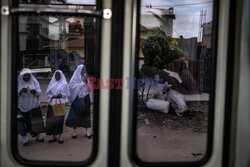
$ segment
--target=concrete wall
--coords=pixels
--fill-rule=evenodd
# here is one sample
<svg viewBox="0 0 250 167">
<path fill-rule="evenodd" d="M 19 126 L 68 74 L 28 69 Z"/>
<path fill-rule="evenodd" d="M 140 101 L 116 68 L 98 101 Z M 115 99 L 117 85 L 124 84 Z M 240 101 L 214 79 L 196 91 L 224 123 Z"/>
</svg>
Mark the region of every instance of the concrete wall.
<svg viewBox="0 0 250 167">
<path fill-rule="evenodd" d="M 205 46 L 207 48 L 211 48 L 212 32 L 212 21 L 210 22 L 204 23 L 203 26 L 203 31 L 202 42 L 202 46 Z"/>
<path fill-rule="evenodd" d="M 191 60 L 196 60 L 197 58 L 197 40 L 196 36 L 195 38 L 190 38 L 186 39 L 182 37 L 181 37 L 179 41 L 179 48 L 185 52 L 185 56 L 180 59 Z"/>
</svg>

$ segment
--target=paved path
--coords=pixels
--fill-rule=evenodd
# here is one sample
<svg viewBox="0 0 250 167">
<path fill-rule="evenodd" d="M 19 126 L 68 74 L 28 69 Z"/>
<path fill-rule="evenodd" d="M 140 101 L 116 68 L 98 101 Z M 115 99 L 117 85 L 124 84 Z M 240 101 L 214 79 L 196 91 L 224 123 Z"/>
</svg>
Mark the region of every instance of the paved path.
<svg viewBox="0 0 250 167">
<path fill-rule="evenodd" d="M 193 101 L 209 101 L 209 94 L 205 93 L 201 93 L 203 94 L 183 94 L 185 101 L 190 101 L 188 102 Z"/>
</svg>

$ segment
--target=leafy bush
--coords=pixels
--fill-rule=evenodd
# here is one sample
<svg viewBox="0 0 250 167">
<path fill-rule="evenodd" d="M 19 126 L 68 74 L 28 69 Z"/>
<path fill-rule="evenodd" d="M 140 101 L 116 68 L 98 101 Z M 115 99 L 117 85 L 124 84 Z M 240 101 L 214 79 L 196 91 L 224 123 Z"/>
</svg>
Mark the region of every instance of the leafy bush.
<svg viewBox="0 0 250 167">
<path fill-rule="evenodd" d="M 167 37 L 163 31 L 159 29 L 153 29 L 153 30 L 149 32 L 147 39 L 144 42 L 142 46 L 142 51 L 145 59 L 144 63 L 148 66 L 152 66 L 157 68 L 160 69 L 169 69 L 169 67 L 173 60 L 175 60 L 183 56 L 184 56 L 184 52 L 180 49 L 178 47 L 178 43 L 175 38 L 174 40 L 172 37 Z"/>
</svg>

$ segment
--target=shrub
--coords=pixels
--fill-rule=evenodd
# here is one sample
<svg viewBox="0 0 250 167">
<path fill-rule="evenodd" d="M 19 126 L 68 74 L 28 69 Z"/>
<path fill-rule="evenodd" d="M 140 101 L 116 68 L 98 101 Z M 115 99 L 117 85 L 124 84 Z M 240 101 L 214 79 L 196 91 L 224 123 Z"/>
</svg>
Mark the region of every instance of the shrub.
<svg viewBox="0 0 250 167">
<path fill-rule="evenodd" d="M 154 29 L 149 32 L 147 39 L 143 42 L 142 49 L 143 54 L 145 59 L 144 64 L 148 66 L 152 66 L 157 68 L 160 69 L 169 69 L 170 65 L 172 61 L 184 56 L 184 52 L 180 49 L 178 47 L 178 42 L 176 42 L 176 40 L 171 37 L 167 37 L 163 31 L 159 29 Z"/>
</svg>

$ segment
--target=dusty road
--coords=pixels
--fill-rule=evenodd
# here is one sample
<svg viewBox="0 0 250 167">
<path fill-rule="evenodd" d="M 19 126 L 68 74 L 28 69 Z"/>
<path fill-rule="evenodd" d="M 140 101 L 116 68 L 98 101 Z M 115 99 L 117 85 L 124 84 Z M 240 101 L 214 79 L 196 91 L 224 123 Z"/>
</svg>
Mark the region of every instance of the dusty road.
<svg viewBox="0 0 250 167">
<path fill-rule="evenodd" d="M 196 161 L 202 158 L 206 152 L 207 124 L 207 105 L 198 104 L 200 105 L 189 105 L 190 111 L 181 118 L 177 117 L 175 113 L 164 114 L 157 112 L 153 112 L 149 111 L 145 112 L 139 112 L 138 118 L 137 141 L 137 153 L 140 159 L 147 161 Z M 64 143 L 62 144 L 56 143 L 48 143 L 48 137 L 45 133 L 41 135 L 45 138 L 45 143 L 37 143 L 34 138 L 31 141 L 31 145 L 27 147 L 24 147 L 19 139 L 19 150 L 21 155 L 26 159 L 39 160 L 66 161 L 82 161 L 87 159 L 91 154 L 93 139 L 89 139 L 84 136 L 86 130 L 82 128 L 78 128 L 78 139 L 71 139 L 72 129 L 64 126 Z"/>
<path fill-rule="evenodd" d="M 92 148 L 92 139 L 88 139 L 88 138 L 84 136 L 85 132 L 83 128 L 78 128 L 78 136 L 75 140 L 71 138 L 72 133 L 72 129 L 65 127 L 63 136 L 64 138 L 64 143 L 60 144 L 57 142 L 52 143 L 48 143 L 49 138 L 45 135 L 47 134 L 42 134 L 43 138 L 44 136 L 45 142 L 43 143 L 39 143 L 35 141 L 35 138 L 30 138 L 30 142 L 31 142 L 30 146 L 23 146 L 19 140 L 19 151 L 23 158 L 33 160 L 38 160 L 65 161 L 81 161 L 85 160 L 90 156 Z"/>
<path fill-rule="evenodd" d="M 140 159 L 144 161 L 153 162 L 159 162 L 163 161 L 167 162 L 184 161 L 196 161 L 200 159 L 204 156 L 206 152 L 207 140 L 207 123 L 208 103 L 196 103 L 187 104 L 189 111 L 182 116 L 184 117 L 177 117 L 173 111 L 166 114 L 154 111 L 145 111 L 139 112 L 137 119 L 138 119 L 137 130 L 137 154 Z"/>
<path fill-rule="evenodd" d="M 200 159 L 204 156 L 206 149 L 206 133 L 196 133 L 189 129 L 175 130 L 167 128 L 159 128 L 159 126 L 146 126 L 140 123 L 138 126 L 137 145 L 137 154 L 140 159 L 144 161 L 150 162 L 173 161 L 196 161 Z M 199 155 L 195 157 L 193 154 Z"/>
<path fill-rule="evenodd" d="M 85 128 L 79 128 L 77 129 L 77 133 L 78 135 L 76 139 L 72 139 L 72 137 L 73 129 L 69 127 L 64 126 L 63 135 L 64 144 L 59 144 L 58 142 L 48 143 L 50 136 L 47 136 L 44 132 L 40 135 L 45 139 L 44 143 L 40 143 L 36 142 L 35 138 L 33 138 L 28 134 L 30 145 L 28 146 L 23 146 L 21 142 L 21 137 L 19 134 L 18 140 L 19 152 L 22 157 L 26 159 L 37 160 L 44 160 L 49 161 L 47 160 L 56 161 L 82 161 L 86 160 L 90 156 L 92 149 L 93 138 L 89 139 L 85 136 Z M 43 115 L 45 121 L 46 116 L 47 106 L 42 106 L 44 107 L 41 107 Z M 69 108 L 70 107 L 67 107 L 65 119 L 66 120 L 68 114 Z M 90 131 L 92 135 L 92 128 Z"/>
</svg>

